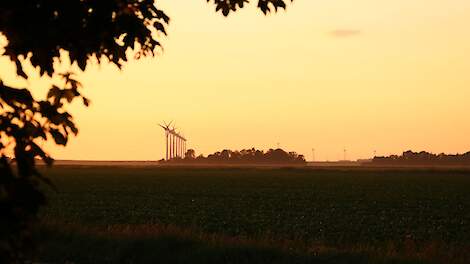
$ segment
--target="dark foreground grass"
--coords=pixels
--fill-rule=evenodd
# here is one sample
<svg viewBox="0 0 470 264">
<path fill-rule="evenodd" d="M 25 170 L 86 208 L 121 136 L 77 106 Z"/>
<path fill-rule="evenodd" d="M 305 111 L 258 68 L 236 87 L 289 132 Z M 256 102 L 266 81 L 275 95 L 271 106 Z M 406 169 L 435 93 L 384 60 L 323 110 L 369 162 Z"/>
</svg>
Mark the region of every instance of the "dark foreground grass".
<svg viewBox="0 0 470 264">
<path fill-rule="evenodd" d="M 43 214 L 44 223 L 41 237 L 45 242 L 40 256 L 44 261 L 61 263 L 66 260 L 78 263 L 335 263 L 468 263 L 470 259 L 468 253 L 470 237 L 470 176 L 467 171 L 449 170 L 364 170 L 250 169 L 118 167 L 72 167 L 68 166 L 47 171 L 59 189 L 59 193 L 50 193 L 50 204 Z"/>
<path fill-rule="evenodd" d="M 470 248 L 464 249 L 450 248 L 446 245 L 434 243 L 418 246 L 413 241 L 408 241 L 400 245 L 396 245 L 391 243 L 384 247 L 376 247 L 369 245 L 357 245 L 345 248 L 332 248 L 317 244 L 306 244 L 299 241 L 282 241 L 274 239 L 250 239 L 202 233 L 171 226 L 146 225 L 128 226 L 115 225 L 104 228 L 94 228 L 47 222 L 42 224 L 40 235 L 46 238 L 40 249 L 39 259 L 48 263 L 199 263 L 313 263 L 331 264 L 352 263 L 362 264 L 375 263 L 391 264 L 422 263 L 467 263 Z"/>
</svg>

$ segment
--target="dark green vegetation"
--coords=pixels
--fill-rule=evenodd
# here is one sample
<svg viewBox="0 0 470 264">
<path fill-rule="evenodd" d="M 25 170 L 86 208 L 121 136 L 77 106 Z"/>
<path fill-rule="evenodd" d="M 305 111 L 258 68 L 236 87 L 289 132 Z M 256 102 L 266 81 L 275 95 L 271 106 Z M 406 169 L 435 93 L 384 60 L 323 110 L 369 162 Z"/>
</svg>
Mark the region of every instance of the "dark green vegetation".
<svg viewBox="0 0 470 264">
<path fill-rule="evenodd" d="M 136 256 L 140 254 L 159 259 L 179 255 L 171 260 L 183 262 L 186 258 L 201 262 L 267 262 L 289 259 L 300 263 L 328 259 L 325 263 L 405 263 L 403 259 L 415 260 L 462 263 L 470 260 L 468 254 L 470 235 L 470 173 L 466 171 L 352 169 L 348 170 L 315 170 L 298 168 L 272 169 L 247 169 L 127 167 L 57 167 L 47 171 L 61 192 L 55 194 L 51 192 L 49 205 L 42 214 L 47 224 L 43 235 L 46 240 L 43 256 L 50 260 L 68 258 L 78 259 L 80 263 L 93 263 L 92 259 L 115 261 L 137 261 Z M 168 226 L 192 231 L 194 235 L 187 235 L 186 231 L 169 232 L 151 231 L 157 226 Z M 241 243 L 223 243 L 235 237 Z M 380 253 L 391 257 L 378 261 Z M 318 248 L 334 249 L 320 254 Z M 266 241 L 258 243 L 253 247 L 253 241 Z M 403 262 L 393 262 L 396 257 Z M 52 254 L 59 249 L 61 254 Z M 70 255 L 61 251 L 68 250 Z"/>
</svg>

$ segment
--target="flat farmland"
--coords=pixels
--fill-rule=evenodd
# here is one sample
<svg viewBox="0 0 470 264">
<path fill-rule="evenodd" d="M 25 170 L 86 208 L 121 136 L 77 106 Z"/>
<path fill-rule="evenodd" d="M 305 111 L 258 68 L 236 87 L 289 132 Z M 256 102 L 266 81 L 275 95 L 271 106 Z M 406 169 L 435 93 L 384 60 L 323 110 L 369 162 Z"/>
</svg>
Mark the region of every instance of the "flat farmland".
<svg viewBox="0 0 470 264">
<path fill-rule="evenodd" d="M 357 245 L 384 247 L 390 244 L 400 245 L 410 240 L 417 245 L 433 243 L 448 245 L 460 249 L 467 248 L 470 237 L 470 172 L 466 170 L 351 168 L 323 169 L 301 168 L 205 168 L 141 166 L 57 166 L 44 171 L 57 186 L 58 192 L 48 191 L 49 204 L 42 212 L 42 218 L 54 222 L 104 229 L 110 226 L 140 226 L 145 225 L 172 226 L 204 233 L 232 237 L 278 241 L 295 241 L 302 244 L 320 244 L 331 247 L 353 247 Z"/>
</svg>

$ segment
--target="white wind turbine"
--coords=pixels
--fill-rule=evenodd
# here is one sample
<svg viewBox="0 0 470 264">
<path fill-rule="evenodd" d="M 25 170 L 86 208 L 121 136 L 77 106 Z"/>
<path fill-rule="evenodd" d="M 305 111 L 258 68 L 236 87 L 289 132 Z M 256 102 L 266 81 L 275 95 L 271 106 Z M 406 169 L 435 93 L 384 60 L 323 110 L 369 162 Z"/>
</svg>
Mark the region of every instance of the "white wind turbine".
<svg viewBox="0 0 470 264">
<path fill-rule="evenodd" d="M 170 151 L 171 145 L 171 133 L 170 126 L 172 122 L 171 120 L 171 122 L 167 124 L 168 123 L 164 122 L 164 125 L 159 124 L 159 126 L 163 128 L 165 132 L 166 144 L 166 160 L 170 160 L 169 159 L 171 155 Z"/>
</svg>

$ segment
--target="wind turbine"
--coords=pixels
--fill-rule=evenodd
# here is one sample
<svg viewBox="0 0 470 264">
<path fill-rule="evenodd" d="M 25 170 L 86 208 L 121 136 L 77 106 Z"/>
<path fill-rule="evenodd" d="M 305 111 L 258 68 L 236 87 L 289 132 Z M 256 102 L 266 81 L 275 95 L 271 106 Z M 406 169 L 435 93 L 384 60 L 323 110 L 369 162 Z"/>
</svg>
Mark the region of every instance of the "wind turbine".
<svg viewBox="0 0 470 264">
<path fill-rule="evenodd" d="M 183 160 L 186 152 L 186 139 L 183 134 L 182 132 L 179 133 L 180 141 L 180 149 L 181 157 Z"/>
<path fill-rule="evenodd" d="M 164 120 L 164 125 L 158 124 L 159 126 L 163 128 L 165 132 L 166 142 L 166 160 L 170 159 L 169 158 L 169 144 L 171 139 L 170 136 L 170 126 L 173 121 L 167 124 Z"/>
<path fill-rule="evenodd" d="M 172 139 L 169 140 L 172 141 L 171 144 L 170 159 L 174 158 L 176 153 L 176 139 L 177 135 L 175 125 L 174 127 L 174 123 L 173 126 L 170 131 L 171 136 L 172 134 Z"/>
<path fill-rule="evenodd" d="M 166 142 L 166 160 L 170 160 L 176 157 L 183 158 L 185 154 L 186 150 L 186 138 L 181 134 L 183 133 L 178 133 L 176 130 L 175 124 L 172 120 L 170 123 L 159 124 L 159 126 L 163 128 L 165 130 Z"/>
</svg>

